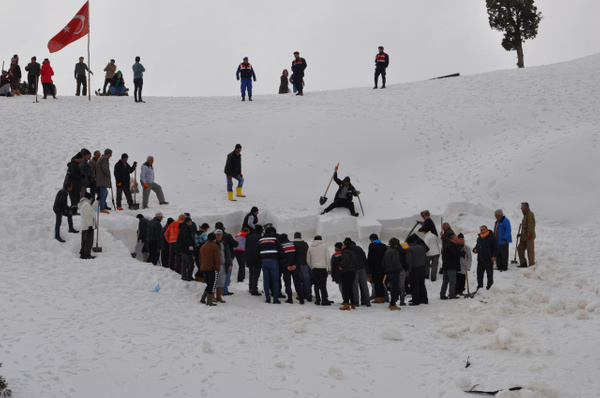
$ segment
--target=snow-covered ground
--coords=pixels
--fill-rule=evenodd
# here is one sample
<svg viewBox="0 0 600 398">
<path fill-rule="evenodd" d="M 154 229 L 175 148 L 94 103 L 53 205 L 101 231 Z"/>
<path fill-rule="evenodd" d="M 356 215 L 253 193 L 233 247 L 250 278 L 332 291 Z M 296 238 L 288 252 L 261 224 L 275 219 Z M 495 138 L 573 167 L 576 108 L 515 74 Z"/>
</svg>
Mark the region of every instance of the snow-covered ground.
<svg viewBox="0 0 600 398">
<path fill-rule="evenodd" d="M 600 214 L 595 208 L 600 186 L 596 166 L 600 128 L 599 79 L 600 55 L 556 65 L 392 86 L 385 90 L 360 89 L 292 95 L 255 96 L 252 104 L 235 98 L 147 98 L 147 104 L 135 104 L 132 98 L 61 98 L 33 104 L 31 97 L 1 98 L 0 178 L 0 258 L 0 363 L 15 397 L 285 397 L 459 397 L 474 384 L 487 391 L 524 385 L 522 392 L 500 392 L 499 397 L 597 397 L 600 390 L 600 346 L 599 341 L 600 279 L 597 267 Z M 420 210 L 430 209 L 438 226 L 441 215 L 473 245 L 480 224 L 493 225 L 493 209 L 503 208 L 513 224 L 513 238 L 520 221 L 519 202 L 528 201 L 537 218 L 536 267 L 496 274 L 496 285 L 471 300 L 439 301 L 440 280 L 427 283 L 431 304 L 391 313 L 384 304 L 348 312 L 310 304 L 273 306 L 247 294 L 247 285 L 234 283 L 227 303 L 211 309 L 198 304 L 203 284 L 182 282 L 171 271 L 141 263 L 129 256 L 135 245 L 136 211 L 113 212 L 101 219 L 100 243 L 104 250 L 94 261 L 78 260 L 79 236 L 68 234 L 63 220 L 64 245 L 53 239 L 52 201 L 63 180 L 67 161 L 81 148 L 114 150 L 113 165 L 123 151 L 141 164 L 147 155 L 154 155 L 156 176 L 171 204 L 160 208 L 167 217 L 188 211 L 198 223 L 223 221 L 232 234 L 251 207 L 260 207 L 260 222 L 274 222 L 280 232 L 302 231 L 308 239 L 321 232 L 329 245 L 349 235 L 366 247 L 371 232 L 404 238 Z M 367 216 L 354 219 L 342 209 L 321 217 L 319 203 L 334 165 L 340 162 L 340 176 L 349 175 L 360 191 Z M 234 203 L 225 200 L 224 156 L 241 142 L 247 198 Z M 337 303 L 341 294 L 331 282 L 328 289 Z M 148 218 L 160 207 L 152 195 Z M 147 80 L 145 90 L 151 95 L 153 82 Z M 160 293 L 151 291 L 160 282 Z"/>
</svg>

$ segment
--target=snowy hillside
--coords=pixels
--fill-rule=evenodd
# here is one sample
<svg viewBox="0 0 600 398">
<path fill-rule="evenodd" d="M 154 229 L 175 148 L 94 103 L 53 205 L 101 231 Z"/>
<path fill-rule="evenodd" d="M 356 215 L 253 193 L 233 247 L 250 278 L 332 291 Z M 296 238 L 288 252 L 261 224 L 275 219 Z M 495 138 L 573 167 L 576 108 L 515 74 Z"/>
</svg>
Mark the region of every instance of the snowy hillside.
<svg viewBox="0 0 600 398">
<path fill-rule="evenodd" d="M 479 383 L 479 389 L 496 390 L 516 386 L 529 387 L 519 393 L 500 392 L 501 397 L 596 397 L 600 388 L 600 344 L 597 336 L 600 308 L 600 275 L 597 266 L 600 213 L 595 209 L 600 183 L 593 161 L 597 158 L 600 133 L 599 55 L 563 64 L 392 86 L 385 90 L 359 89 L 325 92 L 305 91 L 305 96 L 256 95 L 251 103 L 232 98 L 146 98 L 147 104 L 135 104 L 132 98 L 61 98 L 32 105 L 32 97 L 0 98 L 3 125 L 0 132 L 1 198 L 0 363 L 15 397 L 229 397 L 238 395 L 272 397 L 462 397 L 462 389 Z M 162 185 L 170 205 L 161 209 L 169 218 L 187 210 L 198 223 L 222 221 L 234 233 L 253 204 L 260 208 L 260 223 L 273 222 L 280 232 L 302 231 L 309 242 L 319 232 L 329 245 L 349 235 L 366 247 L 371 232 L 404 238 L 421 210 L 430 209 L 438 226 L 442 217 L 473 246 L 479 225 L 493 226 L 493 210 L 501 207 L 513 224 L 513 240 L 521 218 L 519 202 L 528 201 L 537 218 L 536 267 L 496 274 L 495 286 L 472 300 L 439 301 L 440 280 L 427 283 L 431 304 L 391 313 L 384 304 L 347 313 L 308 304 L 273 306 L 247 294 L 247 284 L 231 284 L 236 294 L 214 309 L 198 304 L 204 284 L 181 282 L 173 272 L 144 264 L 129 255 L 135 249 L 136 211 L 113 212 L 101 218 L 100 244 L 104 250 L 92 263 L 78 260 L 80 236 L 64 233 L 65 245 L 53 240 L 52 200 L 63 182 L 67 162 L 81 148 L 114 150 L 111 166 L 124 151 L 140 163 L 153 154 L 157 182 Z M 354 219 L 343 208 L 322 216 L 318 202 L 338 161 L 341 176 L 349 175 L 361 194 L 366 216 Z M 241 142 L 246 198 L 234 203 L 226 201 L 224 167 L 226 154 Z M 153 195 L 146 216 L 151 217 L 159 207 Z M 341 297 L 331 280 L 328 289 L 337 303 Z M 145 93 L 152 94 L 152 81 L 146 81 Z M 163 288 L 158 294 L 151 291 L 158 282 Z M 330 203 L 336 191 L 333 187 L 327 195 Z"/>
</svg>

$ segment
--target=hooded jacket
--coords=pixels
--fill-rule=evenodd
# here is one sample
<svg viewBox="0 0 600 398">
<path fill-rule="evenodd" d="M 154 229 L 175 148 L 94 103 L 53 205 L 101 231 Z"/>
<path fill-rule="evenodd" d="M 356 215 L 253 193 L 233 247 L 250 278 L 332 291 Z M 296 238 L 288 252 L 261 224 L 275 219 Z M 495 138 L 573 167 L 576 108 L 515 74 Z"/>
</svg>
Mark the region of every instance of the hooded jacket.
<svg viewBox="0 0 600 398">
<path fill-rule="evenodd" d="M 299 239 L 294 239 L 294 243 L 296 254 L 296 262 L 298 266 L 307 265 L 309 265 L 308 258 L 309 245 L 303 240 L 298 238 Z"/>
<path fill-rule="evenodd" d="M 221 258 L 219 246 L 214 241 L 208 240 L 200 249 L 200 272 L 212 271 L 221 272 Z"/>
<path fill-rule="evenodd" d="M 342 273 L 351 272 L 355 272 L 358 268 L 358 261 L 356 255 L 353 251 L 351 247 L 347 246 L 342 250 L 340 265 L 340 270 Z"/>
<path fill-rule="evenodd" d="M 308 248 L 306 259 L 307 259 L 307 262 L 311 269 L 325 269 L 330 270 L 330 256 L 329 251 L 325 243 L 321 240 L 314 240 Z"/>
<path fill-rule="evenodd" d="M 386 253 L 388 249 L 386 245 L 382 243 L 379 239 L 377 239 L 370 243 L 368 249 L 368 263 L 371 274 L 382 274 L 385 272 L 383 266 L 383 260 Z"/>
<path fill-rule="evenodd" d="M 383 261 L 383 268 L 386 274 L 398 272 L 402 271 L 402 265 L 400 259 L 400 255 L 398 249 L 395 247 L 388 247 L 384 256 Z"/>
<path fill-rule="evenodd" d="M 52 77 L 54 74 L 53 68 L 51 66 L 49 61 L 43 63 L 40 73 L 41 78 L 41 82 L 42 84 L 47 83 L 52 83 Z"/>
<path fill-rule="evenodd" d="M 334 174 L 334 180 L 339 187 L 336 193 L 334 200 L 341 200 L 352 201 L 353 196 L 358 196 L 355 187 L 350 183 L 346 188 L 343 181 L 339 179 L 336 171 Z"/>
</svg>

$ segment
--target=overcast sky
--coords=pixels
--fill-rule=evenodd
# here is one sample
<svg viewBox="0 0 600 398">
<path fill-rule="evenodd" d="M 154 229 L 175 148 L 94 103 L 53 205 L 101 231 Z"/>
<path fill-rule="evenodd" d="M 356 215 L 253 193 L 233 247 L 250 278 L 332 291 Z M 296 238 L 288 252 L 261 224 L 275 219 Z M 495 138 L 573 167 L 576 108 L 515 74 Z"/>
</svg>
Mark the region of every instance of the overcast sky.
<svg viewBox="0 0 600 398">
<path fill-rule="evenodd" d="M 502 34 L 489 28 L 484 0 L 427 0 L 413 1 L 391 0 L 252 0 L 187 1 L 179 0 L 92 0 L 90 5 L 91 35 L 91 69 L 96 73 L 92 80 L 93 89 L 101 87 L 104 79 L 103 68 L 112 57 L 124 74 L 127 86 L 133 86 L 131 66 L 136 55 L 141 56 L 145 69 L 144 96 L 202 96 L 235 95 L 239 94 L 239 85 L 235 79 L 235 71 L 244 56 L 248 56 L 256 71 L 255 95 L 277 93 L 281 73 L 284 68 L 290 69 L 294 51 L 298 50 L 307 61 L 305 92 L 371 86 L 373 81 L 374 57 L 380 44 L 390 56 L 388 84 L 416 81 L 451 73 L 472 74 L 502 69 L 516 68 L 516 53 L 505 51 L 500 45 Z M 2 1 L 2 42 L 0 56 L 7 64 L 14 53 L 20 54 L 22 68 L 34 54 L 39 62 L 48 56 L 55 71 L 55 80 L 60 95 L 75 95 L 74 65 L 81 54 L 87 59 L 86 37 L 56 53 L 48 54 L 47 42 L 65 26 L 85 2 L 84 0 L 22 1 Z M 596 22 L 600 11 L 600 0 L 539 0 L 535 3 L 544 16 L 537 39 L 524 43 L 525 67 L 566 61 L 600 52 L 600 25 Z"/>
</svg>

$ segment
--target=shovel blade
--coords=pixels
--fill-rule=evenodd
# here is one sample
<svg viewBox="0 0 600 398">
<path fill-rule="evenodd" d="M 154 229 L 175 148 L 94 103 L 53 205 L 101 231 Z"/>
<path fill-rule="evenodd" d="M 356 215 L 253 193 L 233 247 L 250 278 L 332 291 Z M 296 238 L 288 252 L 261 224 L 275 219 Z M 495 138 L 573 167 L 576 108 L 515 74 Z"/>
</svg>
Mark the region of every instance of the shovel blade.
<svg viewBox="0 0 600 398">
<path fill-rule="evenodd" d="M 130 206 L 132 210 L 139 210 L 140 205 L 135 203 Z"/>
<path fill-rule="evenodd" d="M 323 196 L 321 196 L 319 200 L 320 205 L 322 205 L 326 203 L 328 199 L 327 197 Z"/>
<path fill-rule="evenodd" d="M 92 251 L 96 253 L 101 253 L 102 251 L 102 247 L 94 247 L 93 246 Z"/>
</svg>

